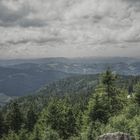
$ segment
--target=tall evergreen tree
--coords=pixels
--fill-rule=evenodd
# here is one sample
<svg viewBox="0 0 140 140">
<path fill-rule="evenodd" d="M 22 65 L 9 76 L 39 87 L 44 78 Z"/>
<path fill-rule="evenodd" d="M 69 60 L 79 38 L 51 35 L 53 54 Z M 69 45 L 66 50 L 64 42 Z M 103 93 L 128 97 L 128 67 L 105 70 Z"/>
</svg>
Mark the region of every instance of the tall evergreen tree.
<svg viewBox="0 0 140 140">
<path fill-rule="evenodd" d="M 121 93 L 120 92 L 115 85 L 116 77 L 117 76 L 113 74 L 109 68 L 104 74 L 103 74 L 101 83 L 99 84 L 95 90 L 95 92 L 91 98 L 90 99 L 88 104 L 88 108 L 85 114 L 87 117 L 87 124 L 90 124 L 92 122 L 93 125 L 94 123 L 94 122 L 98 121 L 102 123 L 107 123 L 110 116 L 113 115 L 123 107 L 121 99 L 119 97 Z"/>
<path fill-rule="evenodd" d="M 4 118 L 2 112 L 0 110 L 0 139 L 5 132 L 5 127 Z"/>
<path fill-rule="evenodd" d="M 44 115 L 46 120 L 46 124 L 49 126 L 58 133 L 60 137 L 64 139 L 68 139 L 71 136 L 75 134 L 77 134 L 77 120 L 73 110 L 71 106 L 71 105 L 64 100 L 56 100 L 58 101 L 54 100 L 56 101 L 51 101 L 47 109 L 47 110 L 43 111 L 45 112 L 43 113 L 47 115 Z M 43 118 L 42 120 L 44 120 Z"/>
<path fill-rule="evenodd" d="M 11 110 L 9 111 L 7 115 L 7 119 L 8 125 L 11 130 L 15 132 L 18 132 L 20 130 L 23 123 L 23 119 L 24 121 L 23 116 L 21 112 L 21 111 L 17 102 L 14 102 L 11 106 Z"/>
<path fill-rule="evenodd" d="M 109 111 L 110 109 L 110 113 L 114 113 L 122 107 L 123 107 L 121 103 L 120 105 L 120 100 L 117 98 L 121 95 L 119 94 L 122 94 L 118 88 L 116 87 L 117 75 L 113 74 L 111 70 L 108 68 L 108 70 L 103 74 L 102 81 L 105 91 L 108 97 L 108 102 L 107 100 Z"/>
<path fill-rule="evenodd" d="M 32 131 L 37 120 L 37 115 L 34 109 L 32 108 L 34 107 L 30 107 L 30 108 L 27 113 L 26 123 L 26 127 L 28 131 Z"/>
<path fill-rule="evenodd" d="M 140 83 L 137 83 L 135 89 L 135 100 L 138 105 L 140 105 Z"/>
<path fill-rule="evenodd" d="M 114 84 L 117 78 L 117 76 L 113 74 L 111 70 L 110 69 L 109 67 L 105 73 L 104 73 L 102 78 L 102 82 L 105 86 L 107 95 L 108 95 L 108 98 L 111 98 L 112 97 L 114 93 L 113 94 Z"/>
</svg>

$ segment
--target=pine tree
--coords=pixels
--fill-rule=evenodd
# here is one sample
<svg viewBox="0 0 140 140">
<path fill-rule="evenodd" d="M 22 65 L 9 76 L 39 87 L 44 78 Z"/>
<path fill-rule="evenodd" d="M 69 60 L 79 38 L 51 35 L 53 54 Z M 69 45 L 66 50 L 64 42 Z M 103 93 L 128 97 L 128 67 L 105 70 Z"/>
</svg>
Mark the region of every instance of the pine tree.
<svg viewBox="0 0 140 140">
<path fill-rule="evenodd" d="M 37 120 L 37 115 L 34 109 L 33 108 L 32 106 L 28 111 L 27 114 L 26 127 L 28 131 L 32 131 Z"/>
<path fill-rule="evenodd" d="M 65 101 L 67 100 L 54 100 L 56 101 L 51 101 L 48 107 L 44 112 L 44 116 L 46 117 L 42 118 L 42 120 L 46 119 L 46 124 L 52 128 L 50 129 L 52 129 L 58 133 L 61 138 L 66 139 L 67 139 L 73 135 L 77 133 L 77 124 L 76 120 L 77 122 L 75 115 L 71 106 L 72 105 L 68 105 L 70 104 Z"/>
<path fill-rule="evenodd" d="M 2 112 L 0 110 L 0 139 L 2 137 L 5 132 L 5 127 L 4 118 Z"/>
<path fill-rule="evenodd" d="M 11 105 L 11 109 L 7 116 L 7 120 L 8 124 L 9 127 L 12 131 L 17 132 L 20 130 L 23 123 L 23 116 L 20 110 L 19 106 L 17 102 L 15 102 Z"/>
<path fill-rule="evenodd" d="M 107 95 L 108 95 L 108 98 L 111 98 L 112 97 L 114 93 L 113 94 L 114 84 L 117 78 L 117 76 L 113 74 L 111 70 L 110 69 L 109 67 L 105 73 L 104 73 L 102 78 L 102 82 L 105 86 Z"/>
<path fill-rule="evenodd" d="M 85 125 L 93 124 L 93 126 L 95 122 L 98 121 L 102 123 L 107 123 L 108 119 L 110 115 L 110 113 L 108 107 L 107 101 L 108 101 L 106 97 L 105 98 L 104 94 L 96 93 L 92 96 L 94 97 L 91 97 L 88 104 L 88 108 L 85 113 L 84 119 L 85 123 Z"/>
<path fill-rule="evenodd" d="M 108 97 L 108 101 L 107 104 L 108 102 L 108 107 L 110 111 L 110 113 L 114 113 L 122 107 L 121 103 L 120 105 L 120 100 L 118 100 L 118 95 L 121 94 L 120 90 L 117 88 L 115 84 L 117 79 L 117 76 L 114 74 L 112 72 L 109 68 L 103 75 L 102 81 L 104 88 L 105 86 L 105 91 Z"/>
<path fill-rule="evenodd" d="M 87 119 L 86 121 L 87 125 L 91 123 L 91 121 L 93 125 L 96 121 L 98 121 L 105 124 L 107 123 L 110 116 L 113 115 L 119 111 L 123 107 L 122 103 L 123 104 L 119 97 L 121 93 L 120 92 L 117 88 L 115 84 L 116 79 L 116 75 L 113 74 L 109 68 L 104 74 L 103 74 L 101 83 L 99 84 L 95 90 L 95 92 L 91 98 L 90 99 L 88 104 L 88 108 L 86 112 L 85 111 L 85 115 Z"/>
<path fill-rule="evenodd" d="M 135 93 L 136 91 L 135 96 L 135 100 L 138 105 L 140 105 L 140 83 L 137 83 L 135 89 Z"/>
</svg>

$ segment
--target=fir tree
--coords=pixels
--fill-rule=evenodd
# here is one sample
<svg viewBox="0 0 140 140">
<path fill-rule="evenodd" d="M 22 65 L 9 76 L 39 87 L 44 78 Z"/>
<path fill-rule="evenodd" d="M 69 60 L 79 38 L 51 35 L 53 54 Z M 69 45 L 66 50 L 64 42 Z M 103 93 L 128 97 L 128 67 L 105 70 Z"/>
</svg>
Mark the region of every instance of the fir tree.
<svg viewBox="0 0 140 140">
<path fill-rule="evenodd" d="M 136 91 L 135 95 L 135 99 L 136 103 L 140 106 L 140 83 L 137 83 L 135 89 L 135 93 Z"/>
<path fill-rule="evenodd" d="M 20 130 L 23 123 L 23 116 L 20 110 L 19 106 L 17 102 L 15 102 L 11 105 L 11 109 L 7 116 L 7 120 L 9 127 L 12 131 L 17 132 Z"/>
<path fill-rule="evenodd" d="M 28 131 L 32 131 L 37 120 L 37 115 L 34 109 L 33 108 L 32 106 L 28 111 L 27 113 L 26 126 L 26 127 Z"/>
<path fill-rule="evenodd" d="M 0 110 L 0 139 L 5 132 L 5 127 L 4 118 L 2 112 Z"/>
</svg>

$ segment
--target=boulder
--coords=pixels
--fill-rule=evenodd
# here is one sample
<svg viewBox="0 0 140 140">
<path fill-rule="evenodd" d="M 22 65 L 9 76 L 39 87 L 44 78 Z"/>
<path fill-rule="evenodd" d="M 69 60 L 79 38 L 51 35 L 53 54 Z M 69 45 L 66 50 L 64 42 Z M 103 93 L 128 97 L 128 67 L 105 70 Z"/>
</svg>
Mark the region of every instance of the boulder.
<svg viewBox="0 0 140 140">
<path fill-rule="evenodd" d="M 132 138 L 129 134 L 118 132 L 114 133 L 108 133 L 103 135 L 98 138 L 98 140 L 134 140 L 134 138 Z"/>
</svg>

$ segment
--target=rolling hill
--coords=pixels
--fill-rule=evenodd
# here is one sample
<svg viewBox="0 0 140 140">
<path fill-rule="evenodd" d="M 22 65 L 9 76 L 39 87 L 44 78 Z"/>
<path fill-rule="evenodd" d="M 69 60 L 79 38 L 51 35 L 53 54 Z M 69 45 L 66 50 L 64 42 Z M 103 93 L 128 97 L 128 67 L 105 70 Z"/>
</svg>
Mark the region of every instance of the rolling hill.
<svg viewBox="0 0 140 140">
<path fill-rule="evenodd" d="M 26 68 L 19 68 L 21 69 L 15 68 L 10 68 L 0 67 L 0 92 L 3 93 L 8 96 L 24 96 L 29 94 L 35 91 L 40 88 L 45 84 L 70 76 L 70 74 L 53 70 L 47 70 L 41 69 L 37 67 L 36 68 L 31 66 L 31 67 L 24 69 Z"/>
<path fill-rule="evenodd" d="M 23 96 L 28 95 L 32 93 L 47 84 L 49 84 L 55 81 L 76 75 L 82 75 L 97 74 L 101 73 L 107 69 L 109 66 L 115 72 L 122 75 L 139 75 L 140 73 L 140 59 L 136 58 L 129 58 L 125 57 L 123 58 L 119 57 L 105 58 L 92 58 L 88 57 L 90 58 L 48 58 L 40 59 L 12 60 L 0 60 L 0 93 L 4 93 L 6 95 L 11 97 L 14 96 Z"/>
</svg>

